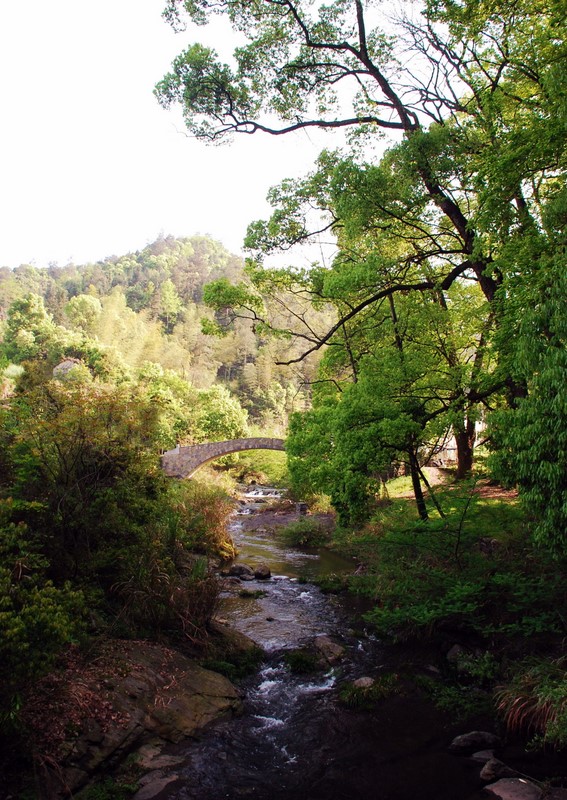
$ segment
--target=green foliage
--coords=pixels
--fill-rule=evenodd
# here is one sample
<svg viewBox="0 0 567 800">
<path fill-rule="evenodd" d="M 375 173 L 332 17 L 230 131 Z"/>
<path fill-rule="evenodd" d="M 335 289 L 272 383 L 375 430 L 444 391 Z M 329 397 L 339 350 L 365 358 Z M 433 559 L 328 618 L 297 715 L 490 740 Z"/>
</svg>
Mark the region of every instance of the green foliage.
<svg viewBox="0 0 567 800">
<path fill-rule="evenodd" d="M 492 699 L 490 694 L 470 685 L 463 685 L 457 682 L 436 679 L 420 674 L 416 679 L 416 684 L 433 702 L 439 709 L 448 713 L 457 721 L 481 714 L 490 714 L 493 709 Z"/>
<path fill-rule="evenodd" d="M 51 317 L 46 310 L 42 298 L 31 293 L 10 305 L 6 328 L 3 339 L 3 348 L 7 357 L 16 362 L 31 358 L 44 352 L 52 338 L 56 335 L 56 328 Z"/>
<path fill-rule="evenodd" d="M 245 651 L 234 652 L 222 658 L 209 658 L 202 661 L 202 665 L 206 668 L 224 675 L 231 680 L 238 680 L 246 677 L 257 670 L 264 656 L 263 651 L 259 648 L 252 648 Z"/>
<path fill-rule="evenodd" d="M 247 324 L 236 322 L 227 331 L 225 311 L 216 312 L 217 321 L 208 320 L 209 326 L 227 333 L 222 340 L 201 332 L 201 319 L 206 312 L 202 304 L 204 283 L 219 279 L 242 280 L 242 260 L 230 255 L 218 242 L 197 235 L 187 239 L 161 238 L 141 251 L 91 264 L 44 269 L 22 268 L 0 274 L 0 306 L 11 321 L 3 323 L 4 335 L 0 355 L 4 362 L 28 360 L 28 375 L 21 382 L 29 381 L 32 359 L 43 368 L 42 380 L 62 359 L 72 358 L 83 363 L 76 369 L 107 381 L 137 380 L 137 376 L 160 396 L 162 432 L 160 446 L 167 450 L 180 441 L 202 441 L 204 436 L 195 420 L 194 405 L 207 406 L 207 396 L 195 393 L 209 390 L 214 383 L 221 381 L 254 421 L 277 435 L 283 433 L 289 412 L 305 407 L 306 393 L 301 386 L 312 374 L 312 362 L 291 375 L 273 363 L 280 350 L 289 350 L 289 345 L 266 341 Z M 206 435 L 225 439 L 222 423 L 219 430 L 209 427 Z M 11 391 L 13 378 L 3 382 L 2 394 Z M 147 374 L 151 369 L 161 371 L 161 376 Z"/>
<path fill-rule="evenodd" d="M 22 522 L 16 524 L 11 519 L 26 508 L 18 508 L 12 499 L 0 500 L 0 660 L 2 664 L 2 678 L 0 682 L 0 717 L 6 725 L 17 717 L 19 697 L 34 681 L 50 670 L 61 650 L 80 639 L 85 631 L 86 606 L 82 592 L 75 590 L 68 582 L 56 587 L 48 577 L 49 562 L 41 553 L 41 539 Z"/>
<path fill-rule="evenodd" d="M 463 653 L 459 655 L 457 663 L 457 669 L 460 674 L 472 680 L 475 686 L 485 685 L 486 684 L 491 685 L 500 672 L 500 664 L 492 653 L 488 651 L 483 652 L 469 653 Z"/>
<path fill-rule="evenodd" d="M 519 399 L 514 410 L 502 410 L 492 421 L 494 446 L 498 448 L 491 459 L 497 477 L 504 481 L 518 484 L 523 502 L 534 519 L 534 537 L 537 542 L 560 558 L 566 555 L 567 505 L 567 397 L 564 378 L 567 367 L 567 328 L 564 311 L 567 289 L 564 258 L 559 256 L 556 261 L 548 265 L 544 260 L 534 272 L 529 286 L 517 287 L 515 292 L 516 316 L 508 322 L 514 329 L 507 344 L 508 356 L 514 360 L 515 375 L 527 388 L 527 395 Z"/>
<path fill-rule="evenodd" d="M 294 331 L 308 353 L 329 344 L 320 378 L 333 390 L 315 398 L 315 410 L 292 430 L 292 449 L 294 480 L 330 494 L 343 523 L 359 523 L 369 516 L 379 474 L 394 460 L 408 462 L 420 517 L 429 517 L 418 468 L 448 433 L 455 435 L 460 479 L 471 472 L 477 423 L 491 410 L 508 402 L 512 410 L 496 423 L 493 442 L 506 453 L 504 473 L 518 485 L 536 519 L 537 541 L 560 555 L 564 551 L 565 453 L 563 409 L 565 345 L 560 312 L 565 300 L 565 77 L 559 66 L 565 62 L 565 11 L 562 3 L 462 4 L 433 0 L 409 19 L 388 19 L 388 37 L 379 12 L 339 1 L 318 7 L 299 0 L 284 4 L 170 0 L 166 16 L 175 26 L 186 16 L 202 25 L 223 15 L 243 37 L 230 60 L 196 43 L 178 58 L 155 92 L 165 107 L 179 102 L 190 132 L 209 141 L 220 141 L 238 133 L 285 133 L 304 128 L 345 128 L 352 133 L 345 152 L 323 152 L 314 171 L 303 180 L 287 180 L 270 192 L 273 216 L 250 226 L 246 242 L 257 260 L 247 270 L 252 286 L 223 284 L 211 290 L 211 301 L 230 323 L 239 314 L 282 336 L 291 328 L 276 310 L 283 305 L 293 313 Z M 264 256 L 293 247 L 330 229 L 338 238 L 333 262 L 313 265 L 309 270 L 262 268 Z M 322 328 L 294 305 L 300 297 L 317 309 L 331 306 L 336 316 Z M 399 139 L 376 160 L 371 138 L 395 129 Z M 310 447 L 316 431 L 323 434 L 323 446 Z"/>
<path fill-rule="evenodd" d="M 203 441 L 230 439 L 239 438 L 247 434 L 247 414 L 238 401 L 224 386 L 216 385 L 201 394 L 201 401 L 196 414 L 198 427 Z"/>
<path fill-rule="evenodd" d="M 324 528 L 319 521 L 307 517 L 303 517 L 285 526 L 281 531 L 281 535 L 286 543 L 291 546 L 300 547 L 320 547 L 329 541 L 331 535 Z"/>
<path fill-rule="evenodd" d="M 378 675 L 369 686 L 357 686 L 352 683 L 348 682 L 342 685 L 339 692 L 339 700 L 341 704 L 349 708 L 357 710 L 372 710 L 379 702 L 394 696 L 402 694 L 404 690 L 401 684 L 399 675 L 395 673 L 386 673 Z"/>
<path fill-rule="evenodd" d="M 0 616 L 3 629 L 3 660 L 11 669 L 12 677 L 4 682 L 7 694 L 15 697 L 33 678 L 52 667 L 59 652 L 80 635 L 87 602 L 97 626 L 112 625 L 126 635 L 166 635 L 200 644 L 207 639 L 207 626 L 217 604 L 218 584 L 208 568 L 208 556 L 232 557 L 235 551 L 224 524 L 233 504 L 221 490 L 167 481 L 158 466 L 161 398 L 143 387 L 46 379 L 37 374 L 29 386 L 22 385 L 0 417 L 4 465 L 1 492 L 8 497 L 1 541 L 4 566 L 0 578 Z"/>
<path fill-rule="evenodd" d="M 446 518 L 426 524 L 413 522 L 403 511 L 408 501 L 397 500 L 382 510 L 380 523 L 375 522 L 359 534 L 342 533 L 342 548 L 348 548 L 369 566 L 365 573 L 350 577 L 349 584 L 351 590 L 372 598 L 377 606 L 365 616 L 381 634 L 398 640 L 423 639 L 461 632 L 480 637 L 500 648 L 510 639 L 542 644 L 562 631 L 565 606 L 561 588 L 563 578 L 561 570 L 551 559 L 535 555 L 530 546 L 526 522 L 519 509 L 512 504 L 486 501 L 470 502 L 450 488 L 441 493 L 441 502 L 447 511 Z"/>
<path fill-rule="evenodd" d="M 78 800 L 128 800 L 139 790 L 139 783 L 136 781 L 125 781 L 127 779 L 103 778 L 80 792 L 76 796 Z"/>
<path fill-rule="evenodd" d="M 170 489 L 169 496 L 174 516 L 169 525 L 175 525 L 176 535 L 188 550 L 210 556 L 219 557 L 225 560 L 232 558 L 237 554 L 227 529 L 227 520 L 233 509 L 233 502 L 223 489 L 212 487 L 194 480 L 189 483 L 176 486 Z"/>
<path fill-rule="evenodd" d="M 161 284 L 159 292 L 159 317 L 164 325 L 164 329 L 166 333 L 172 333 L 176 322 L 181 311 L 183 303 L 172 280 L 168 278 Z"/>
<path fill-rule="evenodd" d="M 252 479 L 261 484 L 278 487 L 286 487 L 289 482 L 286 454 L 276 451 L 261 450 L 251 453 L 239 453 L 239 460 L 236 472 L 238 479 L 244 482 L 248 482 Z"/>
<path fill-rule="evenodd" d="M 564 748 L 567 744 L 567 666 L 565 658 L 554 660 L 533 657 L 515 664 L 513 673 L 505 685 L 498 689 L 495 696 L 498 710 L 510 731 L 531 735 L 535 746 L 550 745 L 557 748 Z"/>
<path fill-rule="evenodd" d="M 309 650 L 301 648 L 299 649 L 286 651 L 283 656 L 283 660 L 292 674 L 302 675 L 303 674 L 311 674 L 321 669 L 320 664 L 316 655 Z"/>
<path fill-rule="evenodd" d="M 65 308 L 65 314 L 73 326 L 89 333 L 93 331 L 95 323 L 102 313 L 102 305 L 99 299 L 95 296 L 86 294 L 73 297 L 68 303 Z"/>
<path fill-rule="evenodd" d="M 324 593 L 337 594 L 347 590 L 348 586 L 348 578 L 344 575 L 338 575 L 334 573 L 332 573 L 315 578 L 314 581 L 319 588 Z"/>
<path fill-rule="evenodd" d="M 115 585 L 113 590 L 122 603 L 121 622 L 126 624 L 133 635 L 146 635 L 151 637 L 165 633 L 182 642 L 188 641 L 194 645 L 203 645 L 207 639 L 207 626 L 218 607 L 219 589 L 216 577 L 209 572 L 206 561 L 193 558 L 178 546 L 173 552 L 162 542 L 156 543 L 155 538 L 151 545 L 138 549 L 135 559 L 131 553 L 129 560 L 128 579 Z"/>
</svg>

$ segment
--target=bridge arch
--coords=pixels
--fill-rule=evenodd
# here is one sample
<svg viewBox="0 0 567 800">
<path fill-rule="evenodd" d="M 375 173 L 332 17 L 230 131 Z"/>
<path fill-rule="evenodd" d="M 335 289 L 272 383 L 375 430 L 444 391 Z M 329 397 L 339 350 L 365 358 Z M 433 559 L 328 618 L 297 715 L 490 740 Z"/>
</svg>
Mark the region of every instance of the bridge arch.
<svg viewBox="0 0 567 800">
<path fill-rule="evenodd" d="M 164 453 L 161 460 L 163 471 L 170 477 L 182 478 L 191 477 L 200 466 L 212 460 L 231 453 L 257 449 L 285 450 L 285 441 L 279 438 L 257 437 L 239 439 L 185 446 L 179 446 Z"/>
</svg>

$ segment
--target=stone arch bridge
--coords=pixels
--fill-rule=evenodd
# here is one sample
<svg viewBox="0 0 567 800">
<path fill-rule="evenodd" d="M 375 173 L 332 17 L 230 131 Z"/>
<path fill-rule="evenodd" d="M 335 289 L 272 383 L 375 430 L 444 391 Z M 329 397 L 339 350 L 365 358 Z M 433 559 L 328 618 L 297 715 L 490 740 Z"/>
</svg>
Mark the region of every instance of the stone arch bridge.
<svg viewBox="0 0 567 800">
<path fill-rule="evenodd" d="M 285 450 L 285 440 L 277 438 L 256 437 L 231 440 L 186 446 L 178 446 L 174 449 L 166 452 L 162 456 L 162 467 L 167 476 L 179 478 L 191 477 L 200 466 L 212 460 L 231 453 L 257 449 Z"/>
</svg>

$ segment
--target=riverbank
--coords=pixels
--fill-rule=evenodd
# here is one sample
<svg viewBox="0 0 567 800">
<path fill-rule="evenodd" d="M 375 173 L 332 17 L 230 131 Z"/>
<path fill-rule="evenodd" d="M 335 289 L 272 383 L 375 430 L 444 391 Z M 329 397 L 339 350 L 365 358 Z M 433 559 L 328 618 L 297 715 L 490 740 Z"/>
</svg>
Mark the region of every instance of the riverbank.
<svg viewBox="0 0 567 800">
<path fill-rule="evenodd" d="M 187 760 L 177 771 L 178 778 L 159 797 L 210 800 L 218 798 L 311 798 L 372 800 L 376 797 L 409 800 L 418 797 L 433 800 L 475 800 L 486 797 L 483 787 L 494 780 L 480 779 L 482 765 L 470 750 L 453 753 L 449 748 L 454 736 L 481 728 L 494 732 L 495 719 L 484 703 L 460 716 L 435 704 L 423 687 L 422 679 L 442 686 L 446 680 L 441 667 L 446 655 L 433 643 L 384 645 L 367 629 L 354 630 L 349 596 L 323 594 L 299 576 L 311 559 L 320 559 L 323 550 L 290 549 L 288 571 L 296 576 L 275 575 L 269 582 L 246 580 L 240 589 L 236 578 L 226 587 L 224 612 L 232 622 L 267 645 L 267 656 L 259 675 L 246 681 L 244 713 L 239 719 L 217 726 L 198 743 L 174 748 L 174 754 Z M 241 560 L 250 563 L 253 573 L 256 559 L 266 557 L 269 550 L 281 570 L 281 536 L 274 536 L 274 528 L 294 522 L 302 516 L 295 505 L 285 503 L 240 516 L 238 526 L 242 534 Z M 293 651 L 298 652 L 305 667 L 316 648 L 317 631 L 327 633 L 344 652 L 337 663 L 294 674 L 291 668 Z M 521 767 L 528 755 L 511 743 L 499 744 L 494 753 L 516 759 L 516 768 Z M 349 553 L 342 578 L 348 583 L 354 576 L 356 563 Z M 309 624 L 305 624 L 305 606 L 309 609 Z M 310 518 L 319 528 L 322 518 Z"/>
<path fill-rule="evenodd" d="M 172 670 L 173 658 L 163 650 L 153 689 L 128 667 L 127 649 L 142 643 L 116 643 L 118 674 L 127 695 L 133 679 L 149 725 L 137 739 L 128 737 L 120 709 L 90 685 L 106 717 L 84 726 L 68 707 L 57 712 L 66 725 L 78 725 L 70 767 L 80 771 L 105 739 L 107 720 L 110 737 L 128 743 L 98 763 L 103 782 L 81 795 L 84 800 L 117 800 L 135 795 L 138 800 L 245 798 L 288 800 L 376 800 L 479 800 L 486 797 L 483 787 L 494 780 L 481 779 L 482 762 L 449 750 L 454 736 L 478 729 L 500 734 L 501 743 L 493 751 L 509 769 L 534 778 L 539 797 L 556 797 L 564 778 L 561 758 L 527 752 L 521 730 L 510 736 L 491 703 L 492 687 L 501 674 L 487 675 L 499 654 L 514 652 L 494 638 L 492 650 L 471 627 L 464 613 L 434 620 L 425 633 L 412 620 L 412 635 L 407 635 L 409 611 L 392 616 L 383 582 L 384 569 L 391 578 L 393 552 L 397 552 L 396 574 L 407 581 L 411 554 L 419 581 L 403 599 L 422 602 L 424 547 L 431 546 L 428 537 L 418 549 L 416 528 L 411 531 L 414 552 L 409 554 L 407 537 L 390 542 L 385 518 L 396 514 L 398 521 L 409 505 L 397 507 L 395 500 L 367 530 L 335 533 L 329 548 L 290 548 L 276 531 L 302 520 L 330 535 L 333 520 L 329 514 L 302 514 L 303 507 L 283 500 L 270 508 L 257 488 L 245 503 L 256 505 L 254 514 L 242 505 L 232 530 L 241 550 L 239 560 L 253 565 L 272 559 L 271 579 L 226 579 L 218 613 L 238 631 L 231 634 L 223 621 L 210 631 L 236 642 L 243 632 L 260 644 L 265 653 L 261 670 L 231 689 L 220 692 L 219 716 L 239 710 L 240 717 L 218 722 L 210 732 L 187 721 L 175 728 L 178 733 L 164 733 L 163 720 L 186 691 L 184 679 L 204 668 L 195 664 Z M 460 532 L 461 564 L 479 538 L 463 525 Z M 390 628 L 377 637 L 372 620 L 377 607 L 388 612 Z M 189 688 L 193 710 L 211 705 L 206 692 L 196 691 L 194 682 Z M 319 646 L 324 638 L 342 653 L 336 660 L 321 659 Z M 217 651 L 204 665 L 225 670 L 230 661 Z M 493 566 L 503 558 L 495 542 L 485 559 Z M 438 530 L 435 569 L 439 570 L 443 532 Z M 321 592 L 311 581 L 339 590 L 339 595 Z M 85 697 L 72 690 L 68 696 L 82 707 Z M 494 496 L 490 500 L 490 515 L 498 517 Z M 85 684 L 84 675 L 77 671 L 75 685 Z M 391 619 L 403 622 L 399 637 Z M 386 644 L 386 638 L 398 638 L 398 643 Z M 499 517 L 499 530 L 507 532 Z"/>
</svg>

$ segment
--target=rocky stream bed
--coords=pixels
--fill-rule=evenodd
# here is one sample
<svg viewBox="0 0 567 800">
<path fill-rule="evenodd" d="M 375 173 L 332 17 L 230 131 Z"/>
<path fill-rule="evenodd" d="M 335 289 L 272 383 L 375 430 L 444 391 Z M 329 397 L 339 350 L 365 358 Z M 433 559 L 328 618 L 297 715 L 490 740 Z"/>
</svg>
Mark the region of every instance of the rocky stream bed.
<svg viewBox="0 0 567 800">
<path fill-rule="evenodd" d="M 353 564 L 327 551 L 309 551 L 284 547 L 274 533 L 274 525 L 288 522 L 299 512 L 295 509 L 273 511 L 267 503 L 277 495 L 267 487 L 250 488 L 231 530 L 240 554 L 225 580 L 220 622 L 253 639 L 266 653 L 259 671 L 240 686 L 244 703 L 238 717 L 224 720 L 195 738 L 167 747 L 158 757 L 172 759 L 170 766 L 156 765 L 143 779 L 135 800 L 212 800 L 246 798 L 261 800 L 476 800 L 495 796 L 505 800 L 539 800 L 543 789 L 495 757 L 506 754 L 523 766 L 526 754 L 504 749 L 492 731 L 482 732 L 491 723 L 480 715 L 466 724 L 482 730 L 463 740 L 463 725 L 432 706 L 405 676 L 414 654 L 385 646 L 361 625 L 351 602 L 323 593 L 311 581 L 315 576 L 353 570 Z M 370 687 L 383 676 L 399 674 L 399 688 L 369 710 L 348 707 L 341 700 L 341 689 L 348 685 Z M 314 658 L 313 671 L 293 671 L 291 654 L 299 652 Z M 564 795 L 547 792 L 545 796 L 564 800 Z M 423 662 L 414 668 L 426 670 L 434 668 Z"/>
<path fill-rule="evenodd" d="M 415 673 L 436 674 L 435 655 L 383 645 L 361 623 L 360 611 L 348 597 L 322 593 L 312 580 L 330 573 L 352 572 L 357 565 L 329 551 L 287 548 L 273 530 L 295 519 L 304 509 L 288 504 L 270 505 L 279 495 L 267 487 L 248 487 L 230 530 L 239 550 L 238 558 L 224 569 L 222 603 L 214 627 L 217 637 L 242 653 L 258 645 L 264 653 L 257 672 L 235 686 L 228 679 L 161 645 L 134 641 L 120 644 L 127 669 L 97 670 L 97 681 L 88 691 L 97 693 L 98 719 L 83 724 L 80 734 L 69 743 L 62 774 L 54 775 L 53 786 L 43 786 L 45 799 L 74 796 L 93 774 L 116 775 L 117 787 L 123 779 L 125 757 L 136 762 L 135 779 L 139 787 L 133 800 L 365 800 L 478 800 L 494 797 L 504 800 L 566 800 L 567 791 L 545 785 L 545 758 L 531 756 L 511 742 L 504 745 L 493 732 L 492 722 L 479 714 L 463 723 L 438 710 L 416 687 Z M 367 706 L 345 702 L 345 687 L 371 693 L 385 681 L 396 688 Z M 77 702 L 87 704 L 90 697 L 77 693 Z"/>
</svg>

